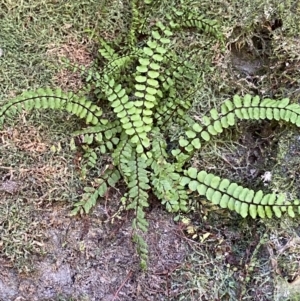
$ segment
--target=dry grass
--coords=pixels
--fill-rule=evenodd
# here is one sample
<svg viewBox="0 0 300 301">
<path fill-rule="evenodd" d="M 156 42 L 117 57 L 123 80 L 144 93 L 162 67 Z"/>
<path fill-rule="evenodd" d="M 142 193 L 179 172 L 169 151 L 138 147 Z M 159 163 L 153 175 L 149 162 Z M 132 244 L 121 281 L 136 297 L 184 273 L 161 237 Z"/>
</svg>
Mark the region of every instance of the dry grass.
<svg viewBox="0 0 300 301">
<path fill-rule="evenodd" d="M 62 65 L 66 63 L 66 59 L 72 66 L 79 66 L 82 68 L 88 68 L 93 61 L 92 48 L 93 46 L 91 42 L 84 38 L 80 41 L 71 36 L 68 36 L 64 44 L 59 45 L 51 44 L 48 47 L 46 54 L 55 60 L 61 63 Z M 54 75 L 52 80 L 55 85 L 60 87 L 65 90 L 67 89 L 71 91 L 76 92 L 82 89 L 83 85 L 81 73 L 70 70 L 70 68 L 62 68 Z"/>
</svg>

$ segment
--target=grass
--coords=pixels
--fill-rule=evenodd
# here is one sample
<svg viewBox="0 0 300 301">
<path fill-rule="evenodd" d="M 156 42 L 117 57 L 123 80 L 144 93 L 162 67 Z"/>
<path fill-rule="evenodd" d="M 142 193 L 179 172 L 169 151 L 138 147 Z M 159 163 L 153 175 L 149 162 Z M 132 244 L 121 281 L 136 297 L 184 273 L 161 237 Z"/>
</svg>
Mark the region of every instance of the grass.
<svg viewBox="0 0 300 301">
<path fill-rule="evenodd" d="M 0 164 L 1 177 L 4 183 L 17 183 L 20 190 L 27 191 L 17 199 L 4 193 L 6 202 L 1 203 L 0 207 L 1 215 L 0 221 L 1 229 L 1 251 L 3 255 L 13 261 L 16 268 L 21 272 L 27 272 L 31 271 L 32 254 L 44 254 L 43 231 L 46 226 L 40 213 L 46 209 L 43 203 L 45 199 L 50 204 L 56 200 L 73 202 L 77 195 L 78 182 L 72 169 L 74 154 L 70 150 L 68 138 L 63 132 L 76 129 L 76 124 L 74 120 L 68 118 L 68 122 L 62 124 L 60 120 L 66 116 L 49 113 L 43 114 L 23 115 L 17 125 L 10 128 L 8 123 L 8 129 L 0 134 L 2 138 Z M 80 77 L 69 72 L 62 65 L 60 58 L 64 57 L 75 63 L 85 65 L 90 64 L 92 48 L 92 44 L 88 36 L 84 34 L 85 30 L 97 24 L 101 19 L 104 2 L 94 1 L 82 1 L 78 2 L 64 1 L 33 1 L 29 3 L 21 1 L 0 1 L 1 15 L 0 25 L 1 29 L 0 37 L 2 53 L 0 60 L 0 103 L 22 91 L 42 86 L 58 86 L 74 90 L 81 86 Z M 0 193 L 6 192 L 1 189 Z"/>
<path fill-rule="evenodd" d="M 299 217 L 294 221 L 289 219 L 269 221 L 242 220 L 234 214 L 229 214 L 202 201 L 193 214 L 189 215 L 186 223 L 180 223 L 178 235 L 186 241 L 188 253 L 183 263 L 169 274 L 170 300 L 299 300 L 300 289 L 299 282 Z M 196 118 L 213 106 L 218 106 L 223 100 L 237 92 L 242 93 L 250 92 L 273 97 L 291 97 L 297 102 L 299 98 L 299 41 L 296 35 L 299 22 L 297 1 L 246 1 L 242 6 L 240 1 L 201 1 L 201 8 L 213 17 L 217 15 L 222 24 L 222 29 L 227 38 L 226 45 L 215 44 L 200 36 L 192 43 L 184 43 L 191 40 L 190 34 L 182 34 L 183 41 L 176 46 L 178 51 L 189 52 L 201 48 L 199 58 L 193 62 L 202 68 L 205 85 L 200 87 L 195 96 L 196 102 L 192 113 Z M 86 179 L 80 173 L 78 169 L 81 154 L 71 149 L 67 134 L 78 127 L 77 121 L 64 115 L 47 112 L 47 114 L 35 113 L 31 115 L 23 114 L 16 125 L 8 124 L 0 134 L 0 175 L 3 183 L 22 188 L 17 198 L 2 187 L 0 204 L 1 256 L 7 258 L 19 272 L 32 273 L 32 263 L 38 258 L 46 255 L 44 230 L 49 224 L 41 212 L 55 210 L 57 203 L 70 209 Z M 67 58 L 73 63 L 88 65 L 93 61 L 97 34 L 111 41 L 127 28 L 122 16 L 127 13 L 120 1 L 31 1 L 27 3 L 21 0 L 9 1 L 0 1 L 0 47 L 3 51 L 0 61 L 0 103 L 24 90 L 44 86 L 59 86 L 74 91 L 83 85 L 80 76 L 72 73 L 61 64 L 61 58 Z M 251 123 L 229 131 L 220 141 L 206 147 L 193 164 L 256 188 L 290 191 L 299 198 L 298 180 L 299 176 L 297 156 L 299 149 L 297 132 L 285 137 L 287 128 L 283 125 L 259 125 Z M 262 61 L 268 65 L 263 74 L 246 75 L 232 67 L 234 46 L 251 56 L 248 61 Z M 282 19 L 283 27 L 267 34 L 275 19 Z M 270 171 L 274 178 L 269 184 L 262 181 L 261 177 L 265 171 Z M 163 5 L 157 15 L 162 17 L 167 8 L 172 6 L 171 2 Z M 74 300 L 63 296 L 57 300 Z M 210 47 L 204 48 L 205 42 L 211 42 Z M 245 61 L 245 56 L 237 58 Z"/>
<path fill-rule="evenodd" d="M 55 49 L 61 48 L 65 49 L 69 47 L 69 52 L 72 52 L 72 45 L 76 44 L 82 48 L 90 42 L 88 37 L 83 33 L 89 28 L 101 25 L 101 18 L 105 12 L 103 9 L 105 2 L 93 1 L 92 0 L 76 2 L 70 1 L 30 1 L 30 4 L 20 0 L 15 1 L 1 1 L 0 4 L 2 14 L 0 23 L 1 27 L 1 48 L 3 52 L 0 63 L 0 76 L 1 80 L 0 85 L 0 95 L 1 99 L 17 91 L 25 90 L 25 89 L 54 84 L 54 75 L 60 67 L 60 63 L 55 56 L 52 55 Z"/>
</svg>

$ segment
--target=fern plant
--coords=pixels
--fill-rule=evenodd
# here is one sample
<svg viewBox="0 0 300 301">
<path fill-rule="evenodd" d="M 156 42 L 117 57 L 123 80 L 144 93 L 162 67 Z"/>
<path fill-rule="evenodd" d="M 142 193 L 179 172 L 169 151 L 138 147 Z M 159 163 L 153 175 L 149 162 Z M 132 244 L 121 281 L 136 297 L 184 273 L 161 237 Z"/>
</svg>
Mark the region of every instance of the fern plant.
<svg viewBox="0 0 300 301">
<path fill-rule="evenodd" d="M 240 120 L 280 120 L 300 126 L 300 105 L 292 103 L 286 98 L 281 100 L 261 99 L 257 96 L 246 95 L 242 97 L 235 95 L 232 100 L 227 100 L 221 105 L 220 110 L 213 109 L 197 123 L 187 114 L 192 105 L 188 97 L 192 92 L 197 73 L 187 59 L 175 51 L 173 45 L 177 32 L 189 28 L 197 29 L 201 33 L 214 35 L 217 39 L 222 39 L 217 23 L 202 16 L 197 12 L 183 6 L 181 10 L 174 9 L 161 21 L 146 27 L 147 18 L 140 12 L 149 12 L 153 3 L 149 0 L 131 0 L 132 18 L 124 44 L 126 46 L 117 51 L 107 42 L 100 39 L 99 55 L 107 62 L 101 69 L 82 70 L 87 80 L 86 96 L 48 88 L 26 92 L 0 107 L 0 126 L 4 124 L 5 118 L 12 117 L 23 110 L 43 109 L 64 110 L 85 120 L 87 127 L 72 135 L 81 137 L 85 151 L 86 168 L 91 169 L 97 166 L 99 159 L 104 155 L 111 155 L 112 161 L 99 177 L 95 178 L 91 187 L 85 187 L 81 200 L 74 207 L 73 213 L 88 213 L 100 197 L 104 197 L 109 187 L 114 187 L 121 181 L 126 182 L 127 190 L 123 198 L 126 202 L 126 209 L 134 211 L 133 227 L 134 233 L 133 239 L 137 245 L 142 267 L 146 269 L 148 254 L 147 246 L 142 233 L 147 231 L 149 225 L 145 213 L 149 203 L 149 195 L 153 193 L 170 212 L 185 212 L 189 210 L 188 201 L 191 193 L 204 196 L 214 204 L 237 212 L 244 218 L 249 214 L 252 218 L 281 217 L 285 211 L 293 218 L 296 212 L 300 212 L 300 204 L 298 200 L 288 200 L 284 194 L 265 194 L 261 190 L 256 192 L 202 170 L 187 168 L 189 161 L 202 146 Z M 181 128 L 181 137 L 170 146 L 171 132 L 174 127 Z M 94 95 L 95 101 L 90 100 L 90 94 Z"/>
</svg>

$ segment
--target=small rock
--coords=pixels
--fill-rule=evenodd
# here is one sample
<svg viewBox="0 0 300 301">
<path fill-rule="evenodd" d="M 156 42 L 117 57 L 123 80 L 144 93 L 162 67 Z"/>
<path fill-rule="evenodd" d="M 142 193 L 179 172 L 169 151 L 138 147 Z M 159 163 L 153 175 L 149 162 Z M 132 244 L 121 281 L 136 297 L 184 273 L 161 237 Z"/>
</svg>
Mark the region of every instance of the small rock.
<svg viewBox="0 0 300 301">
<path fill-rule="evenodd" d="M 7 180 L 1 184 L 0 182 L 0 192 L 1 190 L 7 192 L 11 194 L 13 194 L 19 190 L 19 183 L 15 181 L 10 180 Z"/>
</svg>

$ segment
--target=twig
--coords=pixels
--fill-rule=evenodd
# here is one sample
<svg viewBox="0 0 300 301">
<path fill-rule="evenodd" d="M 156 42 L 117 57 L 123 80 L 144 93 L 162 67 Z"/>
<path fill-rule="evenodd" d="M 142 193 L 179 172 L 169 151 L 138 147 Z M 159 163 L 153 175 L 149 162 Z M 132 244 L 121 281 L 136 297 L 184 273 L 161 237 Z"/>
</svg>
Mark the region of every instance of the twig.
<svg viewBox="0 0 300 301">
<path fill-rule="evenodd" d="M 131 276 L 133 272 L 134 271 L 130 270 L 127 275 L 125 279 L 120 286 L 114 295 L 113 299 L 111 300 L 114 301 L 116 300 L 117 297 L 119 300 L 118 295 L 119 293 L 125 284 Z"/>
</svg>

